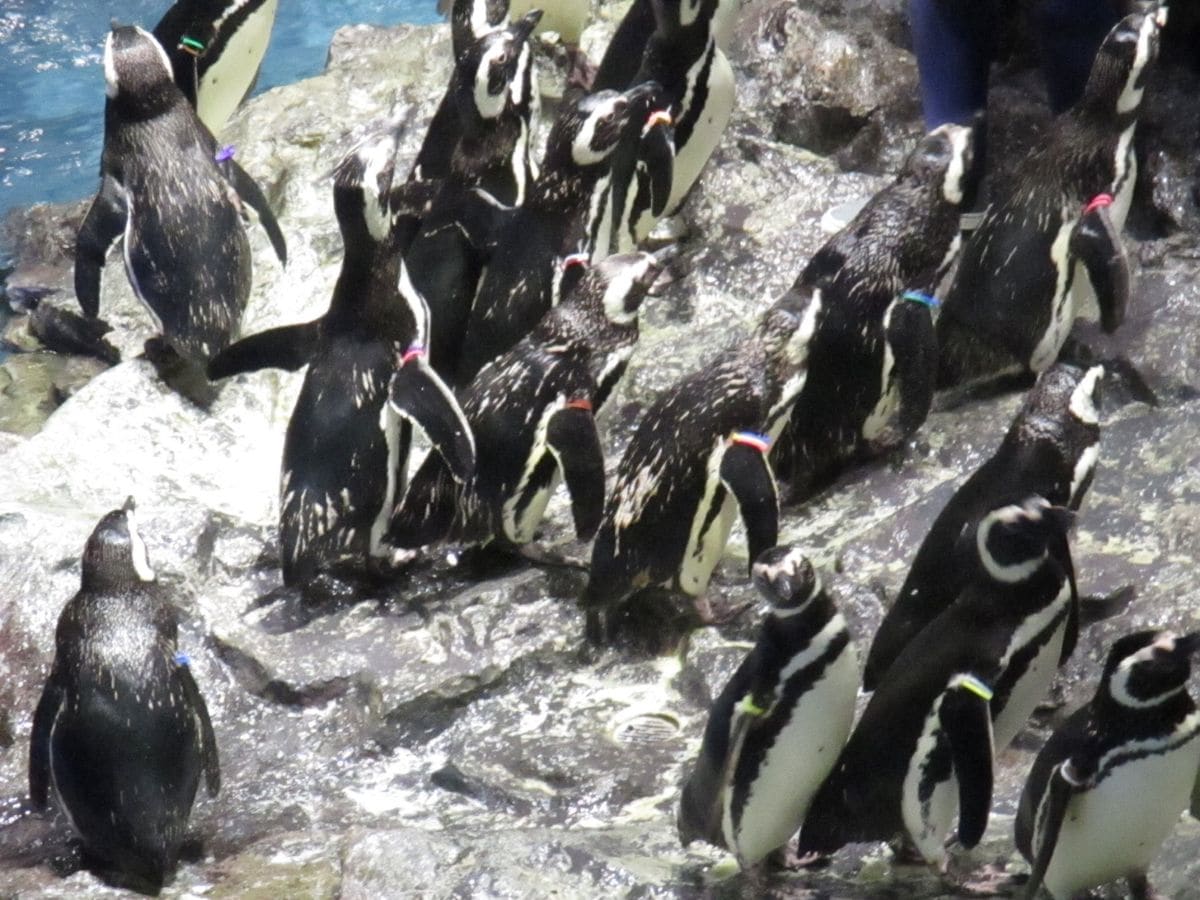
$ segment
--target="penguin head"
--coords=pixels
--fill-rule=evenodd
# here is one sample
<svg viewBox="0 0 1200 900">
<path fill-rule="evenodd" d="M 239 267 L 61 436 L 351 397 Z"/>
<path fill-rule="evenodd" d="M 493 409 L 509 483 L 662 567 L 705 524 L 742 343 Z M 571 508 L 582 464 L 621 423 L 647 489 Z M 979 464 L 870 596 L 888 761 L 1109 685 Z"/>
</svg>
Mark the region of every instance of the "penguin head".
<svg viewBox="0 0 1200 900">
<path fill-rule="evenodd" d="M 969 182 L 975 174 L 974 156 L 975 150 L 975 129 L 971 126 L 947 123 L 935 128 L 920 141 L 904 162 L 897 180 L 936 191 L 945 202 L 958 206 L 971 191 L 972 186 Z"/>
<path fill-rule="evenodd" d="M 118 25 L 114 22 L 105 41 L 103 61 L 107 98 L 124 109 L 144 115 L 152 115 L 165 110 L 183 97 L 173 79 L 173 70 L 166 52 L 153 36 L 140 27 Z"/>
<path fill-rule="evenodd" d="M 616 325 L 629 325 L 636 321 L 639 308 L 647 292 L 657 278 L 666 262 L 645 251 L 609 256 L 588 267 L 580 280 L 574 296 L 599 303 L 607 320 Z"/>
<path fill-rule="evenodd" d="M 543 168 L 547 170 L 582 169 L 600 169 L 607 164 L 630 123 L 635 123 L 639 133 L 651 116 L 669 106 L 662 89 L 656 82 L 644 82 L 622 93 L 605 90 L 582 96 L 573 104 L 567 105 L 557 118 L 548 138 Z"/>
<path fill-rule="evenodd" d="M 1042 496 L 1032 495 L 1019 504 L 998 506 L 986 514 L 980 521 L 975 532 L 975 549 L 984 571 L 997 582 L 1012 584 L 1024 581 L 1035 573 L 1048 553 L 1051 544 L 1063 540 L 1074 519 L 1074 514 L 1067 508 L 1053 505 Z"/>
<path fill-rule="evenodd" d="M 149 564 L 145 545 L 137 529 L 134 499 L 130 497 L 121 509 L 109 512 L 100 520 L 87 541 L 82 560 L 82 585 L 85 590 L 99 590 L 123 587 L 139 582 L 153 582 L 157 576 Z"/>
<path fill-rule="evenodd" d="M 443 16 L 449 12 L 456 50 L 461 45 L 479 38 L 501 26 L 509 12 L 509 0 L 438 0 L 437 9 Z"/>
<path fill-rule="evenodd" d="M 532 98 L 526 74 L 531 62 L 529 38 L 542 16 L 541 10 L 534 10 L 507 27 L 491 31 L 473 42 L 456 66 L 458 71 L 456 103 L 461 114 L 467 122 L 475 118 L 486 120 L 496 120 L 508 109 L 522 110 L 528 107 Z"/>
<path fill-rule="evenodd" d="M 344 243 L 348 246 L 367 241 L 378 243 L 385 240 L 390 230 L 391 220 L 388 202 L 395 170 L 395 154 L 403 128 L 403 123 L 411 109 L 406 106 L 397 110 L 383 131 L 368 136 L 351 149 L 334 170 L 334 206 Z"/>
<path fill-rule="evenodd" d="M 1170 631 L 1149 630 L 1122 637 L 1114 643 L 1107 658 L 1102 679 L 1102 689 L 1112 701 L 1124 707 L 1143 708 L 1156 705 L 1185 689 L 1190 675 L 1191 655 L 1200 648 L 1200 633 L 1179 636 Z"/>
<path fill-rule="evenodd" d="M 718 5 L 714 0 L 651 0 L 657 31 L 660 35 L 673 35 L 682 30 L 709 26 Z"/>
<path fill-rule="evenodd" d="M 1106 119 L 1116 115 L 1126 115 L 1136 112 L 1141 102 L 1147 74 L 1157 55 L 1160 31 L 1166 22 L 1167 8 L 1165 4 L 1151 4 L 1147 10 L 1128 15 L 1112 28 L 1098 50 L 1080 103 L 1085 111 Z"/>
<path fill-rule="evenodd" d="M 807 361 L 808 349 L 823 311 L 821 285 L 823 279 L 814 286 L 802 285 L 791 288 L 778 298 L 760 319 L 759 330 L 767 357 L 771 361 L 775 377 L 784 381 L 804 371 Z"/>
<path fill-rule="evenodd" d="M 776 615 L 785 615 L 799 611 L 820 593 L 822 587 L 820 578 L 811 563 L 798 548 L 788 545 L 781 545 L 769 549 L 760 554 L 753 564 L 751 570 L 752 581 L 757 589 L 771 604 Z"/>
</svg>

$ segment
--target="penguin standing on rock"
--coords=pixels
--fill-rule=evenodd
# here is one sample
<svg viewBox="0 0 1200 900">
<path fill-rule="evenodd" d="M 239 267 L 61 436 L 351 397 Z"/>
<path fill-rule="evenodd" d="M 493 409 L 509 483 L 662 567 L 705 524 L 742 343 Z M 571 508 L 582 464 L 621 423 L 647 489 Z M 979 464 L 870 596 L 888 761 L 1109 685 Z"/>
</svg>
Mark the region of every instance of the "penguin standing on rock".
<svg viewBox="0 0 1200 900">
<path fill-rule="evenodd" d="M 1055 731 L 1037 756 L 1021 798 L 1015 825 L 1016 846 L 1033 867 L 1025 896 L 1032 900 L 1043 885 L 1055 900 L 1068 900 L 1108 881 L 1125 876 L 1135 900 L 1158 898 L 1145 877 L 1156 852 L 1175 826 L 1196 783 L 1200 757 L 1200 713 L 1187 690 L 1191 657 L 1200 647 L 1200 634 L 1177 636 L 1169 631 L 1144 631 L 1119 639 L 1110 650 L 1096 696 Z"/>
<path fill-rule="evenodd" d="M 932 315 L 936 300 L 929 295 L 958 250 L 959 210 L 964 194 L 964 179 L 972 169 L 973 133 L 971 128 L 947 123 L 927 134 L 908 156 L 894 182 L 876 194 L 856 216 L 812 257 L 791 290 L 811 297 L 817 324 L 808 352 L 808 378 L 793 411 L 788 434 L 777 452 L 781 476 L 790 480 L 793 500 L 801 500 L 852 460 L 874 457 L 903 443 L 925 420 L 933 399 L 937 352 Z"/>
<path fill-rule="evenodd" d="M 412 422 L 422 428 L 457 479 L 469 478 L 475 462 L 471 431 L 451 391 L 430 367 L 424 350 L 428 328 L 427 309 L 406 305 L 397 288 L 400 248 L 416 227 L 416 215 L 393 208 L 407 192 L 391 190 L 399 128 L 394 127 L 354 148 L 335 170 L 334 201 L 346 253 L 328 312 L 316 321 L 270 329 L 235 343 L 210 363 L 209 376 L 215 379 L 270 366 L 293 370 L 309 365 L 285 438 L 280 495 L 280 537 L 284 583 L 317 600 L 343 596 L 391 551 L 382 541 L 393 506 L 404 490 Z"/>
<path fill-rule="evenodd" d="M 832 767 L 851 728 L 858 685 L 858 660 L 852 636 L 809 561 L 796 549 L 784 546 L 765 551 L 752 565 L 752 580 L 772 605 L 754 647 L 712 706 L 699 758 L 683 789 L 677 823 L 683 845 L 700 838 L 733 851 L 744 869 L 784 847 L 800 827 L 809 802 Z"/>
<path fill-rule="evenodd" d="M 592 553 L 589 581 L 580 602 L 587 612 L 587 636 L 592 642 L 612 642 L 638 593 L 650 588 L 681 592 L 695 601 L 703 619 L 711 618 L 702 597 L 712 573 L 721 558 L 738 509 L 745 525 L 751 561 L 777 542 L 778 504 L 775 483 L 767 458 L 771 442 L 781 428 L 804 378 L 804 348 L 811 335 L 812 320 L 778 302 L 765 313 L 752 335 L 733 344 L 703 368 L 685 377 L 656 400 L 641 418 L 621 460 Z"/>
<path fill-rule="evenodd" d="M 1032 389 L 997 451 L 962 484 L 934 521 L 915 556 L 907 578 L 876 633 L 866 661 L 864 689 L 873 691 L 901 651 L 928 623 L 953 603 L 974 572 L 974 565 L 963 566 L 953 551 L 961 536 L 991 509 L 1036 493 L 1054 504 L 1077 510 L 1091 484 L 1099 453 L 1099 396 L 1104 370 L 1098 365 L 1086 370 L 1061 362 L 1046 370 Z"/>
<path fill-rule="evenodd" d="M 937 323 L 940 389 L 1000 374 L 1040 373 L 1059 357 L 1076 317 L 1098 303 L 1101 326 L 1110 333 L 1123 322 L 1129 294 L 1129 269 L 1120 238 L 1137 173 L 1133 139 L 1146 80 L 1156 57 L 1160 32 L 1166 20 L 1166 6 L 1152 3 L 1147 11 L 1129 15 L 1112 28 L 1099 50 L 1081 100 L 1057 119 L 1047 142 L 1030 154 L 1016 174 L 1012 194 L 994 201 L 967 242 Z"/>
<path fill-rule="evenodd" d="M 220 786 L 218 751 L 206 706 L 185 658 L 177 649 L 177 612 L 156 584 L 130 501 L 104 516 L 88 540 L 83 558 L 81 589 L 61 612 L 56 632 L 54 663 L 33 718 L 29 770 L 30 796 L 35 807 L 44 810 L 53 794 L 97 868 L 114 881 L 155 894 L 174 870 L 195 794 L 203 776 L 209 796 L 216 796 Z"/>
<path fill-rule="evenodd" d="M 592 268 L 574 260 L 570 277 L 580 279 L 560 305 L 549 312 L 529 336 L 485 367 L 462 393 L 463 408 L 477 445 L 475 477 L 460 486 L 444 460 L 431 453 L 418 471 L 392 521 L 389 541 L 400 548 L 416 548 L 442 540 L 481 543 L 496 539 L 516 547 L 531 542 L 561 472 L 567 480 L 578 538 L 589 540 L 598 525 L 604 502 L 604 465 L 594 417 L 621 376 L 638 337 L 637 311 L 664 263 L 647 253 L 609 257 Z"/>
<path fill-rule="evenodd" d="M 1046 693 L 1057 667 L 1068 658 L 1075 644 L 1078 612 L 1069 558 L 1062 559 L 1071 513 L 1034 496 L 1019 506 L 1004 506 L 989 513 L 967 539 L 983 563 L 961 595 L 907 645 L 876 689 L 833 770 L 813 801 L 801 832 L 799 853 L 830 853 L 847 843 L 902 838 L 933 864 L 945 859 L 945 842 L 957 813 L 959 842 L 968 849 L 978 843 L 986 827 L 992 801 L 995 754 L 1005 749 Z"/>
</svg>

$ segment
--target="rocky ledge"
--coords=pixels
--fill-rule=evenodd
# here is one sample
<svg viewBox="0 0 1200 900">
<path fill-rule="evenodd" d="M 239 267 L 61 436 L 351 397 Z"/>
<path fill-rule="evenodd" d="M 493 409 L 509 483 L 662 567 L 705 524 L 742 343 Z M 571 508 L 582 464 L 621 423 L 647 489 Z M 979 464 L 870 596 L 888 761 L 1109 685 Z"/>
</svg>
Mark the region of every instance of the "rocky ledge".
<svg viewBox="0 0 1200 900">
<path fill-rule="evenodd" d="M 52 656 L 54 621 L 78 586 L 80 549 L 98 517 L 134 494 L 152 560 L 183 610 L 182 641 L 213 716 L 225 778 L 219 798 L 199 800 L 192 821 L 196 849 L 165 894 L 172 897 L 729 896 L 943 897 L 946 889 L 927 869 L 896 867 L 882 848 L 850 848 L 823 871 L 782 874 L 757 886 L 713 867 L 717 854 L 679 848 L 672 821 L 682 769 L 696 753 L 708 703 L 747 648 L 761 609 L 721 629 L 700 630 L 675 657 L 586 653 L 574 601 L 583 578 L 574 568 L 479 571 L 439 558 L 420 563 L 388 593 L 316 618 L 286 604 L 255 605 L 279 584 L 275 535 L 276 481 L 283 434 L 300 378 L 275 372 L 238 377 L 205 414 L 162 386 L 138 352 L 151 327 L 114 265 L 101 304 L 125 361 L 114 367 L 41 352 L 10 356 L 0 370 L 0 439 L 7 474 L 0 484 L 0 896 L 47 897 L 115 894 L 77 866 L 64 822 L 27 813 L 25 772 L 31 716 Z M 612 460 L 644 403 L 748 322 L 787 286 L 822 238 L 817 223 L 826 207 L 873 190 L 920 129 L 901 3 L 749 1 L 735 43 L 740 103 L 729 131 L 688 208 L 687 274 L 645 307 L 642 340 L 622 388 L 601 419 Z M 1102 347 L 1134 359 L 1162 399 L 1155 409 L 1119 396 L 1106 403 L 1100 469 L 1073 538 L 1081 589 L 1098 594 L 1132 583 L 1139 597 L 1123 615 L 1088 629 L 1054 693 L 1067 708 L 1088 696 L 1106 644 L 1119 634 L 1152 624 L 1194 630 L 1200 607 L 1194 581 L 1200 546 L 1199 292 L 1194 157 L 1200 110 L 1195 74 L 1168 66 L 1154 84 L 1137 218 L 1135 300 L 1125 327 Z M 327 173 L 357 136 L 399 96 L 417 108 L 401 154 L 410 158 L 448 74 L 448 29 L 348 27 L 336 35 L 324 75 L 259 96 L 236 117 L 226 138 L 266 188 L 290 242 L 285 272 L 255 229 L 255 291 L 244 330 L 303 320 L 325 308 L 341 256 Z M 865 646 L 939 505 L 999 441 L 1020 399 L 1011 395 L 935 414 L 901 453 L 854 472 L 784 519 L 784 531 L 832 573 L 833 590 Z M 59 287 L 48 302 L 71 306 L 69 250 L 82 207 L 36 208 L 7 223 L 17 267 L 8 284 Z M 1022 868 L 1011 846 L 1012 813 L 1032 754 L 1065 707 L 1047 708 L 1003 760 L 996 806 L 984 843 L 958 865 Z M 1034 138 L 1046 119 L 1018 53 L 993 93 L 1006 154 Z M 1168 897 L 1197 896 L 1199 824 L 1185 817 L 1150 875 Z M 749 601 L 744 545 L 738 535 L 710 590 L 732 603 Z M 562 502 L 544 528 L 548 544 L 571 534 Z M 613 22 L 602 21 L 585 44 L 600 47 Z M 586 548 L 564 542 L 559 551 L 583 559 Z M 7 332 L 25 341 L 22 317 Z"/>
</svg>

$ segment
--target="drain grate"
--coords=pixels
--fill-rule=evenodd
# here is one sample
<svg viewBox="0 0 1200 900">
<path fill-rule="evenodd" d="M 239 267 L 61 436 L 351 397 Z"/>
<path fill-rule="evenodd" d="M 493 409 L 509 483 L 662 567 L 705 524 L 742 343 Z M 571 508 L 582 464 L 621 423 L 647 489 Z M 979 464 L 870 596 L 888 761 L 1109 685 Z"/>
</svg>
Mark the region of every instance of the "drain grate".
<svg viewBox="0 0 1200 900">
<path fill-rule="evenodd" d="M 649 712 L 636 714 L 618 722 L 612 730 L 613 739 L 619 744 L 626 746 L 636 746 L 662 743 L 672 740 L 680 731 L 680 722 L 674 715 L 663 712 Z"/>
</svg>

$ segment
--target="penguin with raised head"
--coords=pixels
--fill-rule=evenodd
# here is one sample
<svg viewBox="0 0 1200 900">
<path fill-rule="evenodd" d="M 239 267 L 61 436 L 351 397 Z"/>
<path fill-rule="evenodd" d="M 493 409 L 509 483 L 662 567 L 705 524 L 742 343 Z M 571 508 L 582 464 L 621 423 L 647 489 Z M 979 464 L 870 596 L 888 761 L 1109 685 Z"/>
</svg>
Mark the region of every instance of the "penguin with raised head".
<svg viewBox="0 0 1200 900">
<path fill-rule="evenodd" d="M 690 374 L 660 396 L 643 414 L 621 459 L 593 549 L 588 583 L 580 602 L 587 614 L 587 636 L 593 643 L 610 642 L 622 631 L 620 620 L 644 589 L 677 591 L 693 599 L 704 618 L 707 611 L 703 596 L 713 571 L 722 557 L 735 515 L 741 510 L 751 561 L 777 542 L 778 498 L 767 455 L 804 380 L 804 347 L 811 334 L 812 321 L 784 303 L 776 303 L 763 315 L 752 334 L 733 343 L 702 368 Z"/>
<path fill-rule="evenodd" d="M 662 109 L 656 105 L 662 90 L 650 82 L 621 93 L 606 91 L 586 95 L 563 107 L 547 139 L 542 171 L 531 189 L 524 205 L 504 217 L 495 230 L 494 250 L 474 300 L 458 365 L 459 383 L 467 383 L 484 364 L 506 351 L 529 332 L 556 300 L 560 259 L 579 249 L 588 205 L 596 182 L 607 173 L 612 155 L 628 122 L 646 122 Z"/>
<path fill-rule="evenodd" d="M 1025 896 L 1032 900 L 1043 885 L 1054 900 L 1068 900 L 1114 879 L 1126 877 L 1133 898 L 1145 900 L 1160 896 L 1149 885 L 1146 873 L 1158 849 L 1174 828 L 1192 792 L 1200 765 L 1200 713 L 1188 691 L 1191 657 L 1200 647 L 1200 633 L 1179 636 L 1169 631 L 1143 631 L 1118 639 L 1110 650 L 1096 695 L 1053 733 L 1036 758 L 1022 794 L 1015 824 L 1016 846 L 1033 867 Z"/>
<path fill-rule="evenodd" d="M 294 371 L 309 366 L 285 437 L 280 492 L 280 538 L 284 583 L 317 600 L 344 595 L 391 553 L 382 540 L 395 502 L 403 496 L 412 423 L 423 429 L 456 478 L 469 478 L 475 463 L 471 431 L 454 396 L 429 365 L 424 349 L 428 327 L 427 310 L 404 303 L 398 290 L 400 242 L 416 225 L 407 220 L 398 223 L 397 192 L 392 191 L 399 126 L 394 126 L 351 149 L 334 172 L 334 203 L 344 244 L 344 259 L 328 312 L 316 321 L 266 330 L 234 344 L 212 361 L 208 374 L 214 379 L 271 366 Z"/>
<path fill-rule="evenodd" d="M 431 454 L 419 469 L 392 520 L 388 541 L 400 548 L 418 548 L 442 540 L 479 544 L 495 541 L 518 547 L 532 541 L 560 475 L 565 478 L 578 537 L 587 541 L 595 532 L 603 507 L 605 489 L 603 457 L 594 418 L 621 376 L 638 338 L 637 310 L 664 263 L 647 253 L 613 256 L 590 268 L 581 260 L 570 260 L 572 282 L 562 303 L 548 312 L 530 335 L 482 369 L 460 398 L 476 442 L 476 467 L 473 479 L 458 485 L 444 460 Z"/>
<path fill-rule="evenodd" d="M 1010 194 L 994 200 L 966 242 L 937 324 L 939 355 L 938 387 L 945 388 L 999 374 L 1040 373 L 1059 357 L 1076 317 L 1098 303 L 1101 326 L 1110 333 L 1123 322 L 1129 294 L 1129 269 L 1120 237 L 1137 175 L 1133 139 L 1146 79 L 1156 56 L 1160 32 L 1166 20 L 1166 5 L 1152 4 L 1147 11 L 1129 15 L 1115 25 L 1100 47 L 1081 100 L 1057 118 L 1044 144 L 1031 152 L 1015 175 Z"/>
<path fill-rule="evenodd" d="M 931 864 L 945 858 L 945 840 L 958 817 L 958 840 L 968 850 L 981 839 L 991 810 L 995 754 L 1005 749 L 1046 693 L 1058 665 L 1070 655 L 1076 639 L 1077 603 L 1065 539 L 1071 513 L 1036 496 L 1021 504 L 993 509 L 965 539 L 983 563 L 959 597 L 908 644 L 876 689 L 833 770 L 812 803 L 801 832 L 799 853 L 830 853 L 849 842 L 905 839 Z"/>
<path fill-rule="evenodd" d="M 933 399 L 937 352 L 932 315 L 937 300 L 930 296 L 958 248 L 959 210 L 964 194 L 964 179 L 972 169 L 973 131 L 968 127 L 946 123 L 926 135 L 909 154 L 893 182 L 873 196 L 856 217 L 819 249 L 798 277 L 792 291 L 810 294 L 817 325 L 808 352 L 808 379 L 793 409 L 787 438 L 780 442 L 780 476 L 790 482 L 793 502 L 803 499 L 853 461 L 874 457 L 903 443 L 925 420 Z"/>
<path fill-rule="evenodd" d="M 251 286 L 251 257 L 237 194 L 256 207 L 282 261 L 286 257 L 282 238 L 257 185 L 230 159 L 224 170 L 218 167 L 216 142 L 172 80 L 170 61 L 153 36 L 136 26 L 114 26 L 106 40 L 104 55 L 107 94 L 101 188 L 79 228 L 75 254 L 75 293 L 88 318 L 98 316 L 101 272 L 109 248 L 122 236 L 124 264 L 132 288 L 158 325 L 168 346 L 187 363 L 199 368 L 236 338 Z"/>
<path fill-rule="evenodd" d="M 752 580 L 771 605 L 753 649 L 739 667 L 712 706 L 698 759 L 683 788 L 677 822 L 682 844 L 701 839 L 733 851 L 743 869 L 782 849 L 800 827 L 809 803 L 834 764 L 852 725 L 858 682 L 858 660 L 853 637 L 810 562 L 795 548 L 783 546 L 767 550 L 752 564 Z"/>
<path fill-rule="evenodd" d="M 472 302 L 487 259 L 487 251 L 496 203 L 521 206 L 530 183 L 528 117 L 531 95 L 522 89 L 523 72 L 529 53 L 528 38 L 540 14 L 536 11 L 508 26 L 491 32 L 471 44 L 456 64 L 455 97 L 460 135 L 450 154 L 440 148 L 439 158 L 449 158 L 450 171 L 437 185 L 418 232 L 404 254 L 400 286 L 411 304 L 427 303 L 430 308 L 429 361 L 443 378 L 452 383 Z"/>
<path fill-rule="evenodd" d="M 953 602 L 971 577 L 975 564 L 967 565 L 953 553 L 963 534 L 991 509 L 1036 493 L 1056 505 L 1077 511 L 1092 481 L 1100 447 L 1099 398 L 1104 371 L 1100 366 L 1083 369 L 1060 362 L 1043 373 L 1026 399 L 996 452 L 961 485 L 935 519 L 916 554 L 905 581 L 874 637 L 866 662 L 863 688 L 873 691 L 904 647 L 933 619 Z"/>
<path fill-rule="evenodd" d="M 196 111 L 199 118 L 214 133 L 219 133 L 229 118 L 253 88 L 271 36 L 278 0 L 177 0 L 153 29 L 153 33 L 169 57 L 175 81 Z"/>
<path fill-rule="evenodd" d="M 35 808 L 46 809 L 52 793 L 97 867 L 112 879 L 144 891 L 157 892 L 175 868 L 196 792 L 202 777 L 210 797 L 220 790 L 218 750 L 206 705 L 177 642 L 177 611 L 154 579 L 130 498 L 122 509 L 105 514 L 89 538 L 83 555 L 81 588 L 62 610 L 56 630 L 54 662 L 33 718 L 29 765 L 30 796 Z"/>
</svg>

